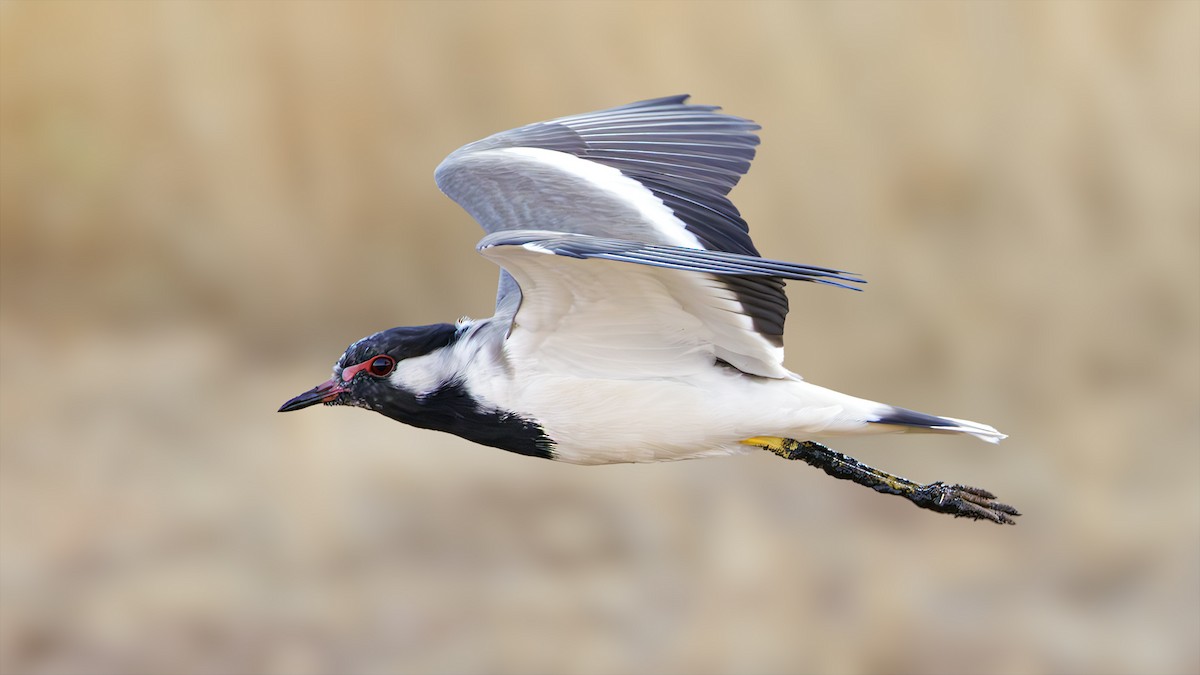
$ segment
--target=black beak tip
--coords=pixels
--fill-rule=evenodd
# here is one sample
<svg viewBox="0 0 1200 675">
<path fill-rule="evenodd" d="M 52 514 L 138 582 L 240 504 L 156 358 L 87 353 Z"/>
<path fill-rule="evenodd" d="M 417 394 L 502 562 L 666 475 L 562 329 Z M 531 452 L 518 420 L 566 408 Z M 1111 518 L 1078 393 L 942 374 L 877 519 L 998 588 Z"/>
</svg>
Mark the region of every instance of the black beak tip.
<svg viewBox="0 0 1200 675">
<path fill-rule="evenodd" d="M 342 390 L 331 380 L 299 395 L 287 401 L 279 408 L 278 412 L 288 412 L 303 409 L 320 403 L 336 401 Z"/>
<path fill-rule="evenodd" d="M 286 412 L 298 410 L 308 407 L 320 401 L 319 399 L 309 400 L 305 400 L 307 396 L 303 394 L 289 400 L 282 405 L 277 412 Z"/>
</svg>

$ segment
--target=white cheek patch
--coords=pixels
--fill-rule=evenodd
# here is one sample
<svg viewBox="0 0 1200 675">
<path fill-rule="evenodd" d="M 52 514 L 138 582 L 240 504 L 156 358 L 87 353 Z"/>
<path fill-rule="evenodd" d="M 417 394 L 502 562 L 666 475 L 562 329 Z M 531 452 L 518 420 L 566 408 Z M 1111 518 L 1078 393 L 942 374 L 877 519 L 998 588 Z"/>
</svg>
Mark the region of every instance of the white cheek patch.
<svg viewBox="0 0 1200 675">
<path fill-rule="evenodd" d="M 445 382 L 447 376 L 442 363 L 435 355 L 442 350 L 431 354 L 410 358 L 400 361 L 388 378 L 393 387 L 420 395 L 435 390 Z"/>
</svg>

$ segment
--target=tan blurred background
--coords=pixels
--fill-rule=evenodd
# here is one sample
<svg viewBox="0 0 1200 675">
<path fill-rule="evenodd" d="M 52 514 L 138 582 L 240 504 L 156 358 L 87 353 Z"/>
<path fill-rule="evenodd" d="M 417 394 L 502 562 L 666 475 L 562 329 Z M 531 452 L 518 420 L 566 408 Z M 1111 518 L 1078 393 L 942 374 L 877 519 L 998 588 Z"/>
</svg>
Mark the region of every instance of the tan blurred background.
<svg viewBox="0 0 1200 675">
<path fill-rule="evenodd" d="M 1200 669 L 1200 2 L 1092 3 L 371 3 L 3 2 L 0 6 L 0 300 L 0 672 L 7 673 L 719 673 L 1185 673 Z M 998 448 L 959 438 L 904 436 L 841 440 L 833 447 L 911 478 L 986 486 L 1026 512 L 1017 528 L 948 519 L 767 455 L 647 466 L 583 468 L 518 457 L 346 408 L 276 415 L 279 403 L 322 380 L 346 343 L 384 327 L 489 315 L 496 270 L 471 249 L 481 231 L 432 184 L 433 167 L 458 145 L 524 123 L 683 91 L 762 123 L 764 144 L 748 180 L 733 193 L 766 255 L 860 271 L 872 282 L 862 295 L 793 284 L 788 365 L 821 384 L 913 408 L 989 422 L 1012 436 Z"/>
</svg>

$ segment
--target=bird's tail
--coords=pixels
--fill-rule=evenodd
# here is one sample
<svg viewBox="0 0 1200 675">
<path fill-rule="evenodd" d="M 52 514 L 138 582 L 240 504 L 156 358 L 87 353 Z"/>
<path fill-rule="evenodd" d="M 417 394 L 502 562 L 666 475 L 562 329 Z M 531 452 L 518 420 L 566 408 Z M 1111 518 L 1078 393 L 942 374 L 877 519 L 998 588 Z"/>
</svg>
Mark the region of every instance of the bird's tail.
<svg viewBox="0 0 1200 675">
<path fill-rule="evenodd" d="M 966 433 L 990 443 L 997 443 L 1007 436 L 990 426 L 967 420 L 930 415 L 895 406 L 885 405 L 880 413 L 870 422 L 874 424 L 902 426 L 914 430 L 944 433 Z"/>
</svg>

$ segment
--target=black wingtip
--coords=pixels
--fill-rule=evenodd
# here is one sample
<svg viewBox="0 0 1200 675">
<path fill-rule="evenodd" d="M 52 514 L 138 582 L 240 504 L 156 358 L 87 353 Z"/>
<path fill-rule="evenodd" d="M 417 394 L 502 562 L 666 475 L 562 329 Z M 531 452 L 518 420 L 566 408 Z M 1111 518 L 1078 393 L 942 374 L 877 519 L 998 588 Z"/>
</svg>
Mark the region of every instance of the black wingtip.
<svg viewBox="0 0 1200 675">
<path fill-rule="evenodd" d="M 848 285 L 843 282 L 851 282 L 861 284 L 865 284 L 868 282 L 864 279 L 842 279 L 842 281 L 833 281 L 828 279 L 818 278 L 810 278 L 809 281 L 853 291 L 860 292 L 866 290 L 860 287 Z"/>
<path fill-rule="evenodd" d="M 952 426 L 953 422 L 944 418 L 904 408 L 894 406 L 874 420 L 875 423 L 924 428 L 930 428 Z"/>
<path fill-rule="evenodd" d="M 626 104 L 619 107 L 624 109 L 633 108 L 650 107 L 662 105 L 680 105 L 685 104 L 692 96 L 686 93 L 645 99 Z"/>
</svg>

